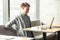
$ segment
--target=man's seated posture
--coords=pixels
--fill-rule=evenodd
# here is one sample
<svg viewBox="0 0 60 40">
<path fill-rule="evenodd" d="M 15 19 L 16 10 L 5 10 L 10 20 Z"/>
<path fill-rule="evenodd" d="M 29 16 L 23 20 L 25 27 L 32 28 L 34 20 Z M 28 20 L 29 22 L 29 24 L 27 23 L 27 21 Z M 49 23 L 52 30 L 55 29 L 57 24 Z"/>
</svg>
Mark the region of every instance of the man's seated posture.
<svg viewBox="0 0 60 40">
<path fill-rule="evenodd" d="M 16 29 L 17 33 L 16 32 L 17 36 L 25 36 L 30 37 L 34 37 L 32 32 L 28 31 L 24 31 L 21 29 L 26 28 L 27 28 L 31 27 L 31 23 L 30 18 L 27 14 L 28 14 L 30 6 L 29 4 L 25 2 L 26 3 L 22 3 L 20 7 L 21 7 L 22 11 L 20 14 L 21 15 L 19 15 L 13 19 L 13 20 L 6 24 L 7 29 L 8 28 L 13 26 L 12 25 L 16 24 L 14 25 L 16 25 Z"/>
</svg>

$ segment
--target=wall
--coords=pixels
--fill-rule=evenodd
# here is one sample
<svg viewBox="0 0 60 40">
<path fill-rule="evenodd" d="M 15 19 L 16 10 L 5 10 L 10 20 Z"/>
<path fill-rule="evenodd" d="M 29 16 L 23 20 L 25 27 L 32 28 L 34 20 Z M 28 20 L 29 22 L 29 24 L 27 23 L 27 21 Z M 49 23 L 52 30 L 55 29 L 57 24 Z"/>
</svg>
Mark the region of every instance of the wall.
<svg viewBox="0 0 60 40">
<path fill-rule="evenodd" d="M 3 24 L 6 24 L 8 21 L 8 0 L 3 0 Z"/>
<path fill-rule="evenodd" d="M 40 21 L 44 22 L 46 24 L 50 24 L 53 17 L 55 17 L 54 22 L 54 24 L 60 24 L 60 0 L 40 0 Z"/>
</svg>

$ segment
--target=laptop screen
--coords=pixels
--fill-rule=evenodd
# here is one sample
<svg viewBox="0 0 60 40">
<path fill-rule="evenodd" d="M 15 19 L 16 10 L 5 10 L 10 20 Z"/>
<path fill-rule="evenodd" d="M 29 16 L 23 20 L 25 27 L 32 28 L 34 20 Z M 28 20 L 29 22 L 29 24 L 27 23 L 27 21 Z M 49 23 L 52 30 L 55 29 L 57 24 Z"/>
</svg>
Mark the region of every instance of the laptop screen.
<svg viewBox="0 0 60 40">
<path fill-rule="evenodd" d="M 52 28 L 53 20 L 54 22 L 54 18 L 53 16 L 50 26 L 50 30 Z"/>
</svg>

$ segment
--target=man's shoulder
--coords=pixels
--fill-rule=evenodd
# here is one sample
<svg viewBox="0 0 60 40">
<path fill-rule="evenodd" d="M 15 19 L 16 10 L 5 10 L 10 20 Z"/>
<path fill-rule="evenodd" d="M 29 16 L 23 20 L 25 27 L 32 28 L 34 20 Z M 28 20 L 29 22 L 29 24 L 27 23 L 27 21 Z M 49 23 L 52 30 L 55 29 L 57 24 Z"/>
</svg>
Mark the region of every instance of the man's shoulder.
<svg viewBox="0 0 60 40">
<path fill-rule="evenodd" d="M 21 17 L 21 14 L 18 14 L 15 18 Z"/>
<path fill-rule="evenodd" d="M 21 17 L 20 13 L 19 15 L 17 15 L 12 19 L 9 21 L 14 20 L 15 20 Z"/>
</svg>

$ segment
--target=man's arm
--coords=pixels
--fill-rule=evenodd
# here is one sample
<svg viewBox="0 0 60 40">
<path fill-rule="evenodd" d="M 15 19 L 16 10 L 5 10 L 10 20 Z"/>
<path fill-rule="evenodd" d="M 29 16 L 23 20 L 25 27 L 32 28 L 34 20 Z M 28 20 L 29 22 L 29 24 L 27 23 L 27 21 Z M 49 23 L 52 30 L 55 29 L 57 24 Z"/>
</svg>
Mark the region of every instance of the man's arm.
<svg viewBox="0 0 60 40">
<path fill-rule="evenodd" d="M 15 19 L 14 19 L 10 21 L 4 26 L 6 27 L 8 27 L 6 28 L 13 26 L 11 25 L 15 24 Z"/>
<path fill-rule="evenodd" d="M 16 24 L 16 20 L 18 20 L 16 18 L 8 22 L 5 26 L 5 28 L 15 33 L 16 33 L 16 29 L 15 31 L 13 27 L 12 29 L 12 25 Z"/>
</svg>

